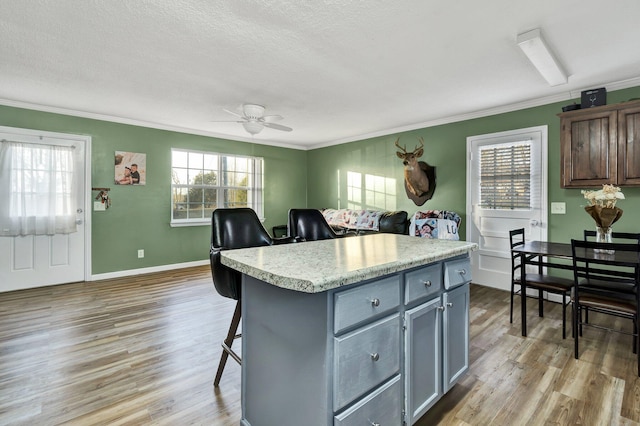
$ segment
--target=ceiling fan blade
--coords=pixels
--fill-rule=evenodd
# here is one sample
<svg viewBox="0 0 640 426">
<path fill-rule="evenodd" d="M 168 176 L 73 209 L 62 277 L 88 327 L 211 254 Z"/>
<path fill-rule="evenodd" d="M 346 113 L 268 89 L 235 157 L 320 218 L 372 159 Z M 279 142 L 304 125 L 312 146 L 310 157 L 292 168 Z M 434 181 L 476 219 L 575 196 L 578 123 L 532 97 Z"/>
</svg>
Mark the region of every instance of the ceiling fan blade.
<svg viewBox="0 0 640 426">
<path fill-rule="evenodd" d="M 271 123 L 275 121 L 279 121 L 284 119 L 284 117 L 280 115 L 269 115 L 262 117 L 262 119 L 261 120 L 268 123 Z"/>
<path fill-rule="evenodd" d="M 230 114 L 240 118 L 245 118 L 244 116 L 236 112 L 223 108 L 223 112 L 224 111 Z"/>
<path fill-rule="evenodd" d="M 274 129 L 288 132 L 293 130 L 292 128 L 278 124 L 274 123 L 265 122 L 261 123 L 266 127 Z"/>
</svg>

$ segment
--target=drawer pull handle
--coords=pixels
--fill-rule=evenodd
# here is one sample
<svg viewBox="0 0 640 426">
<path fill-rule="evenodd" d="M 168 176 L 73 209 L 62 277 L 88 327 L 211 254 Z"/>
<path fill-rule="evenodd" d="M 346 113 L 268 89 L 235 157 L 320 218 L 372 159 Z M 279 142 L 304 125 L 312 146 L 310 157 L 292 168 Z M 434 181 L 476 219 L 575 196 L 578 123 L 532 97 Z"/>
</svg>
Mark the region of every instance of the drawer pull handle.
<svg viewBox="0 0 640 426">
<path fill-rule="evenodd" d="M 445 309 L 445 307 L 443 306 L 438 306 L 436 309 L 439 311 L 444 311 Z"/>
<path fill-rule="evenodd" d="M 380 423 L 374 422 L 372 422 L 370 421 L 371 426 L 380 426 Z"/>
<path fill-rule="evenodd" d="M 427 287 L 431 287 L 432 283 L 430 280 L 426 280 L 428 281 L 423 281 L 423 284 Z"/>
<path fill-rule="evenodd" d="M 371 302 L 372 306 L 377 307 L 380 305 L 380 300 L 377 298 L 375 298 L 371 300 Z"/>
<path fill-rule="evenodd" d="M 460 269 L 462 270 L 458 270 L 457 272 L 462 275 L 466 275 L 466 269 Z"/>
<path fill-rule="evenodd" d="M 370 353 L 371 358 L 374 362 L 379 360 L 379 354 L 377 353 L 372 353 L 371 355 Z"/>
<path fill-rule="evenodd" d="M 450 308 L 453 307 L 453 303 L 451 302 L 449 302 L 445 305 Z"/>
</svg>

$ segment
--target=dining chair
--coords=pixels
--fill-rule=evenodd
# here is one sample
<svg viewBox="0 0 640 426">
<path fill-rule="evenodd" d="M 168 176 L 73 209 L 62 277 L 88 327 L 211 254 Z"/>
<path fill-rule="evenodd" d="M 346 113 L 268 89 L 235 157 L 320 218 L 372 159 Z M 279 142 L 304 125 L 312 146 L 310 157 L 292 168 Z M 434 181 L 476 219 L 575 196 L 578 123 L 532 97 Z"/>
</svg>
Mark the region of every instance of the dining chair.
<svg viewBox="0 0 640 426">
<path fill-rule="evenodd" d="M 288 218 L 288 236 L 301 239 L 305 241 L 312 241 L 339 238 L 356 234 L 349 233 L 339 234 L 334 231 L 325 218 L 320 210 L 315 209 L 297 208 L 289 209 Z"/>
<path fill-rule="evenodd" d="M 241 337 L 237 332 L 241 317 L 241 273 L 226 266 L 221 263 L 221 252 L 225 250 L 274 245 L 293 242 L 296 240 L 290 237 L 280 238 L 272 238 L 263 226 L 255 212 L 249 208 L 220 208 L 213 211 L 212 216 L 212 224 L 210 254 L 210 263 L 214 286 L 220 295 L 237 301 L 235 309 L 227 335 L 222 344 L 223 350 L 214 382 L 214 386 L 218 386 L 229 355 L 240 364 L 242 364 L 240 355 L 231 348 L 234 340 Z"/>
<path fill-rule="evenodd" d="M 591 241 L 572 240 L 572 259 L 574 274 L 574 281 L 572 299 L 574 305 L 573 314 L 573 327 L 575 339 L 574 358 L 579 359 L 579 340 L 583 325 L 633 335 L 634 347 L 637 359 L 638 374 L 640 378 L 640 351 L 637 350 L 639 342 L 638 323 L 640 302 L 638 288 L 640 281 L 640 244 L 610 243 L 599 243 Z M 631 319 L 633 323 L 633 333 L 622 330 L 582 321 L 581 313 L 584 309 L 613 316 Z M 614 250 L 613 254 L 594 253 L 594 249 L 603 249 Z"/>
<path fill-rule="evenodd" d="M 611 232 L 612 242 L 633 243 L 640 244 L 640 233 L 616 232 Z M 584 241 L 596 241 L 596 230 L 583 230 Z M 583 308 L 584 314 L 584 322 L 588 324 L 589 318 L 589 312 L 588 307 Z M 635 339 L 633 343 L 634 353 L 637 349 Z M 580 333 L 583 331 L 580 329 Z"/>
<path fill-rule="evenodd" d="M 538 290 L 538 312 L 540 317 L 543 317 L 543 313 L 544 291 L 551 293 L 560 295 L 562 298 L 562 338 L 566 339 L 566 308 L 570 303 L 570 294 L 573 283 L 573 280 L 552 275 L 546 274 L 542 264 L 542 260 L 540 256 L 531 255 L 526 258 L 526 264 L 537 264 L 537 273 L 530 273 L 525 271 L 526 287 Z M 510 306 L 510 323 L 513 323 L 513 313 L 514 295 L 520 294 L 521 288 L 521 255 L 513 251 L 514 248 L 524 245 L 525 241 L 525 232 L 524 228 L 520 228 L 509 231 L 510 244 L 511 250 L 511 283 Z M 517 285 L 520 289 L 516 291 L 515 288 Z"/>
</svg>

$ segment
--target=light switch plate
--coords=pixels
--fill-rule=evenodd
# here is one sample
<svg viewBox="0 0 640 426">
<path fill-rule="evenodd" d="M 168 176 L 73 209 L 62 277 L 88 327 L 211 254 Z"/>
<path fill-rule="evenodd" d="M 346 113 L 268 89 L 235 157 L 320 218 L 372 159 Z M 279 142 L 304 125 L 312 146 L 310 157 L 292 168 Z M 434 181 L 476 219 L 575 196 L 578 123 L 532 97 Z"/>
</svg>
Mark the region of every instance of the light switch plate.
<svg viewBox="0 0 640 426">
<path fill-rule="evenodd" d="M 94 201 L 94 211 L 105 211 L 105 204 L 100 201 Z"/>
<path fill-rule="evenodd" d="M 566 203 L 564 202 L 552 202 L 551 205 L 551 214 L 566 214 Z"/>
</svg>

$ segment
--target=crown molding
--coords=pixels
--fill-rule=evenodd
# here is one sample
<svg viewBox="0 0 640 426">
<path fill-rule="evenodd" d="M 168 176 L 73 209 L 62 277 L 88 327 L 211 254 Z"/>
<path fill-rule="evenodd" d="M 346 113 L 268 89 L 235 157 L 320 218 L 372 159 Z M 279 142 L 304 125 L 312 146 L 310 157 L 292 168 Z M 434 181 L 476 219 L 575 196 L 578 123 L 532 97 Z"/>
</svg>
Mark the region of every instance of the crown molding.
<svg viewBox="0 0 640 426">
<path fill-rule="evenodd" d="M 640 77 L 614 82 L 591 85 L 587 87 L 544 97 L 477 111 L 464 114 L 456 115 L 385 130 L 377 132 L 359 135 L 310 146 L 308 149 L 315 149 L 373 138 L 447 124 L 491 116 L 550 104 L 569 100 L 580 97 L 581 91 L 596 87 L 605 87 L 609 92 L 633 87 L 640 86 Z"/>
<path fill-rule="evenodd" d="M 554 95 L 452 116 L 427 121 L 365 134 L 357 135 L 307 146 L 278 142 L 257 140 L 195 129 L 129 118 L 69 109 L 8 99 L 0 99 L 0 105 L 91 119 L 156 129 L 183 133 L 241 142 L 307 151 L 341 144 L 379 137 L 431 127 L 496 115 L 573 99 L 579 96 L 581 91 L 589 88 L 583 88 L 569 91 Z M 620 81 L 590 85 L 589 89 L 595 87 L 604 87 L 609 91 L 619 90 L 637 86 L 640 86 L 640 77 Z"/>
</svg>

